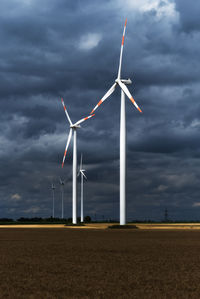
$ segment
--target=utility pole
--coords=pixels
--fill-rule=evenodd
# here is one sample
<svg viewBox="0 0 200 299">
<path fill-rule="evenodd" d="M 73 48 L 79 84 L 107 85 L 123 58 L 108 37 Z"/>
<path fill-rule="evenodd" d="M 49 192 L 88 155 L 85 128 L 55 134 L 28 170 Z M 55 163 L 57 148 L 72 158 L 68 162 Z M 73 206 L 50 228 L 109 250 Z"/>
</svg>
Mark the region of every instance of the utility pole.
<svg viewBox="0 0 200 299">
<path fill-rule="evenodd" d="M 164 221 L 167 222 L 169 221 L 168 214 L 168 210 L 169 209 L 165 208 L 164 215 Z"/>
</svg>

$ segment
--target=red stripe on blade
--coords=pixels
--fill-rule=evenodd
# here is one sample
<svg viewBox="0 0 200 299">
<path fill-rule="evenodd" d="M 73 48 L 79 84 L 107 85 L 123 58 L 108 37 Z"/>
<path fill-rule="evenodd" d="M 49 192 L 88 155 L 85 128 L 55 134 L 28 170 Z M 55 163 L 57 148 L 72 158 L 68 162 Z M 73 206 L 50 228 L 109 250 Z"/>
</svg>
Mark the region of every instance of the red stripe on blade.
<svg viewBox="0 0 200 299">
<path fill-rule="evenodd" d="M 130 99 L 134 105 L 135 101 L 132 96 Z"/>
<path fill-rule="evenodd" d="M 101 99 L 97 105 L 100 106 L 102 104 L 102 100 Z"/>
</svg>

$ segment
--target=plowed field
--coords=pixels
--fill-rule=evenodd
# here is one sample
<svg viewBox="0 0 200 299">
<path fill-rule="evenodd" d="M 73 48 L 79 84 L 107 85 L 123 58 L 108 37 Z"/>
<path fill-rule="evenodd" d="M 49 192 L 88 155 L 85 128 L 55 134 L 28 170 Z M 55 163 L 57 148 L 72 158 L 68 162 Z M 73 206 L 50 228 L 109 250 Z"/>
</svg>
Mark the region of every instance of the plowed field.
<svg viewBox="0 0 200 299">
<path fill-rule="evenodd" d="M 2 228 L 0 232 L 0 298 L 73 298 L 160 298 L 200 298 L 200 231 L 196 230 L 170 230 L 95 230 L 56 228 L 25 229 L 21 228 L 10 229 Z"/>
</svg>

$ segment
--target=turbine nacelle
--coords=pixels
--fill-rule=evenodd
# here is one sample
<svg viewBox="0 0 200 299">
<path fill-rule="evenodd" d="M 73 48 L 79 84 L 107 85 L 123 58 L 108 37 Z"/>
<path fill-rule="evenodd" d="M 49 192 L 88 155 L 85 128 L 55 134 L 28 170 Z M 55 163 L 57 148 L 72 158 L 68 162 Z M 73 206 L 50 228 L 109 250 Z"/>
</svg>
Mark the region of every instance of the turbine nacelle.
<svg viewBox="0 0 200 299">
<path fill-rule="evenodd" d="M 115 83 L 119 84 L 119 80 L 120 81 L 125 84 L 128 85 L 132 84 L 132 82 L 130 78 L 128 79 L 121 79 L 117 78 L 115 81 Z"/>
<path fill-rule="evenodd" d="M 70 128 L 74 129 L 81 128 L 81 126 L 79 125 L 73 124 L 75 125 L 70 125 Z"/>
<path fill-rule="evenodd" d="M 81 167 L 83 167 L 82 162 L 82 155 L 81 153 L 80 167 L 78 174 L 79 177 L 80 173 L 87 181 L 87 178 L 84 172 L 86 172 L 86 170 Z"/>
<path fill-rule="evenodd" d="M 60 179 L 59 181 L 61 186 L 64 186 L 65 185 L 65 181 L 63 181 Z"/>
<path fill-rule="evenodd" d="M 126 84 L 127 85 L 133 84 L 132 83 L 132 82 L 130 78 L 128 79 L 120 79 L 122 83 Z"/>
</svg>

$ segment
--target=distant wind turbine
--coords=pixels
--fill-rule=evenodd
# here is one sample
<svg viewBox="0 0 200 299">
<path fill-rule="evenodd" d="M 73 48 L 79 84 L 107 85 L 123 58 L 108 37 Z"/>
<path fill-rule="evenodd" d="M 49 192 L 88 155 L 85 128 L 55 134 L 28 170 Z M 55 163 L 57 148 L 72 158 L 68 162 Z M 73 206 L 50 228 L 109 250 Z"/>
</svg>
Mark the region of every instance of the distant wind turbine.
<svg viewBox="0 0 200 299">
<path fill-rule="evenodd" d="M 124 79 L 121 79 L 121 71 L 122 59 L 124 40 L 127 20 L 126 18 L 122 39 L 121 50 L 120 54 L 118 74 L 114 84 L 112 86 L 94 108 L 91 112 L 91 114 L 113 93 L 117 85 L 121 88 L 121 105 L 120 128 L 120 225 L 125 225 L 126 223 L 126 124 L 125 101 L 125 95 L 128 95 L 127 96 L 138 110 L 139 112 L 143 112 L 141 110 L 133 98 L 131 94 L 125 84 L 131 84 L 132 82 L 129 78 L 128 80 Z"/>
<path fill-rule="evenodd" d="M 65 181 L 60 178 L 59 177 L 59 181 L 61 186 L 61 217 L 63 220 L 64 216 L 64 189 Z"/>
<path fill-rule="evenodd" d="M 82 154 L 81 154 L 80 169 L 78 175 L 79 176 L 80 174 L 81 178 L 81 222 L 84 222 L 84 218 L 83 205 L 83 185 L 84 177 L 87 181 L 87 178 L 84 172 L 86 171 L 83 169 L 82 158 Z"/>
<path fill-rule="evenodd" d="M 72 134 L 73 132 L 73 187 L 72 194 L 73 192 L 72 198 L 73 196 L 72 203 L 72 222 L 73 224 L 77 224 L 77 129 L 81 127 L 80 124 L 86 120 L 94 116 L 94 114 L 93 114 L 78 121 L 74 124 L 72 122 L 70 118 L 64 103 L 63 98 L 61 98 L 62 104 L 64 108 L 70 127 L 69 135 L 68 138 L 64 154 L 62 165 L 63 168 L 64 164 L 64 163 L 68 148 L 71 140 Z"/>
<path fill-rule="evenodd" d="M 52 204 L 52 216 L 54 219 L 54 200 L 55 198 L 54 193 L 55 189 L 55 185 L 52 181 L 51 190 L 52 188 L 52 195 L 53 199 Z"/>
</svg>

